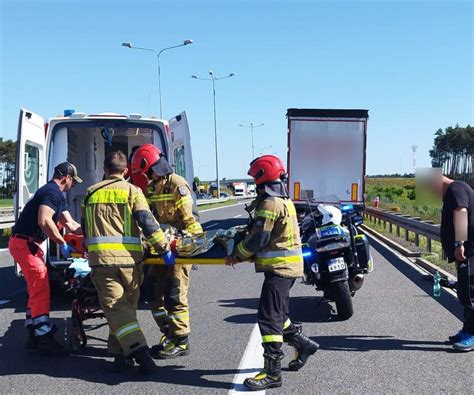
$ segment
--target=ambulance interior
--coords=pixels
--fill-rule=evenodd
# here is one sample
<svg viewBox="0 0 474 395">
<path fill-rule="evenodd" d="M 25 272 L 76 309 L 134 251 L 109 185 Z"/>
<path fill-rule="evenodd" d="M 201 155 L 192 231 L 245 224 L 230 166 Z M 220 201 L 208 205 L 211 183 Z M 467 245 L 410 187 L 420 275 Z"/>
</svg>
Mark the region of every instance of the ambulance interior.
<svg viewBox="0 0 474 395">
<path fill-rule="evenodd" d="M 80 122 L 70 123 L 63 126 L 59 124 L 52 132 L 49 149 L 51 159 L 48 168 L 48 179 L 51 179 L 56 165 L 67 160 L 76 166 L 79 175 L 83 180 L 83 184 L 78 184 L 67 193 L 66 199 L 70 213 L 75 220 L 79 222 L 81 218 L 81 206 L 87 188 L 103 179 L 103 162 L 106 155 L 110 152 L 120 150 L 128 157 L 134 147 L 147 143 L 153 143 L 164 152 L 166 152 L 165 146 L 164 133 L 157 124 L 152 124 L 112 121 L 106 122 L 102 120 L 98 122 L 90 122 L 84 123 Z"/>
</svg>

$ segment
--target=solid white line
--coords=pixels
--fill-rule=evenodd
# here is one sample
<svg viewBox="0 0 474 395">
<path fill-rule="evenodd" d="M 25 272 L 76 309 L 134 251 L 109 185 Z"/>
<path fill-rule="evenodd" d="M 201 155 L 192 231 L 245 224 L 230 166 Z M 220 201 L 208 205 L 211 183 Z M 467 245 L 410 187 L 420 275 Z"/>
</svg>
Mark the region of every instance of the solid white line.
<svg viewBox="0 0 474 395">
<path fill-rule="evenodd" d="M 242 216 L 242 214 L 239 214 L 233 217 L 234 218 L 238 218 Z"/>
<path fill-rule="evenodd" d="M 2 248 L 1 250 L 0 248 L 0 253 L 3 252 L 8 251 L 8 248 Z"/>
<path fill-rule="evenodd" d="M 251 335 L 238 368 L 238 371 L 235 376 L 233 382 L 233 386 L 229 393 L 230 394 L 234 394 L 242 392 L 247 392 L 243 384 L 244 380 L 249 377 L 252 377 L 259 373 L 262 369 L 264 364 L 263 357 L 263 348 L 261 344 L 261 337 L 258 325 L 255 323 Z M 256 391 L 252 394 L 264 394 L 266 391 Z"/>
<path fill-rule="evenodd" d="M 10 302 L 10 300 L 0 300 L 0 305 L 6 304 Z"/>
<path fill-rule="evenodd" d="M 218 207 L 216 208 L 207 209 L 203 210 L 199 210 L 199 213 L 208 212 L 208 211 L 212 211 L 225 208 L 229 208 L 245 204 L 246 203 L 238 203 L 236 204 L 230 205 Z"/>
</svg>

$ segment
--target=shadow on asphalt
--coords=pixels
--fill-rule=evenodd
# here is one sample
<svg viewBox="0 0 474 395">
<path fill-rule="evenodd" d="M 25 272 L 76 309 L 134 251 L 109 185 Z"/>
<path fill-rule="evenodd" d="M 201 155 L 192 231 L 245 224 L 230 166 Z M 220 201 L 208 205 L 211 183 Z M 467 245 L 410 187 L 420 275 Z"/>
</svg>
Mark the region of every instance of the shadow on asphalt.
<svg viewBox="0 0 474 395">
<path fill-rule="evenodd" d="M 210 226 L 209 230 L 223 229 L 227 229 L 236 226 L 244 225 L 248 223 L 246 218 L 231 218 L 229 219 L 210 220 L 206 222 L 201 224 L 204 230 L 208 230 L 207 228 Z"/>
<path fill-rule="evenodd" d="M 349 335 L 347 336 L 319 336 L 312 338 L 320 344 L 321 350 L 338 351 L 348 351 L 361 352 L 386 350 L 427 351 L 451 352 L 453 347 L 446 348 L 447 342 L 423 341 L 398 339 L 391 336 L 369 336 Z"/>
<path fill-rule="evenodd" d="M 338 320 L 336 312 L 328 302 L 317 296 L 303 297 L 290 297 L 290 317 L 293 322 L 312 323 L 334 321 Z M 242 308 L 254 310 L 254 313 L 239 314 L 225 317 L 224 321 L 232 323 L 243 324 L 251 324 L 257 322 L 257 313 L 259 302 L 259 298 L 243 298 L 241 299 L 218 300 L 219 306 L 233 308 Z"/>
<path fill-rule="evenodd" d="M 205 376 L 235 375 L 238 369 L 205 370 L 201 369 L 191 369 L 181 365 L 160 366 L 160 361 L 156 361 L 159 368 L 152 375 L 144 377 L 138 374 L 137 367 L 125 372 L 117 373 L 111 371 L 112 363 L 105 359 L 108 355 L 105 340 L 92 337 L 90 339 L 90 345 L 66 357 L 43 356 L 37 353 L 24 351 L 23 346 L 26 339 L 26 333 L 23 320 L 15 320 L 10 325 L 4 336 L 0 338 L 0 345 L 2 352 L 0 367 L 0 376 L 23 375 L 44 375 L 54 378 L 77 379 L 89 382 L 111 385 L 117 385 L 124 382 L 155 382 L 213 389 L 223 389 L 228 390 L 232 388 L 232 382 L 221 382 L 211 380 Z M 52 322 L 58 326 L 58 333 L 64 333 L 65 320 L 53 319 Z M 253 372 L 252 368 L 247 372 Z"/>
<path fill-rule="evenodd" d="M 426 277 L 397 256 L 393 254 L 393 252 L 376 240 L 370 237 L 370 242 L 373 247 L 395 268 L 422 290 L 427 297 L 432 297 L 432 281 L 426 281 Z M 463 308 L 457 299 L 457 298 L 446 292 L 442 292 L 441 297 L 435 299 L 436 301 L 452 314 L 461 321 L 463 321 Z"/>
</svg>

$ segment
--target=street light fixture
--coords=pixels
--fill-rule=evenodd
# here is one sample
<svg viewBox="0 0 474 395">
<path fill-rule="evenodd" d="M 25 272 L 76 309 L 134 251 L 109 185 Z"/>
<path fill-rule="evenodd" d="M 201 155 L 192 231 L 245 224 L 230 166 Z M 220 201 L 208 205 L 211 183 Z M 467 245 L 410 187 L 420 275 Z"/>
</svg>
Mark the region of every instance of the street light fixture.
<svg viewBox="0 0 474 395">
<path fill-rule="evenodd" d="M 251 122 L 249 125 L 239 124 L 240 127 L 250 128 L 251 130 L 251 134 L 252 160 L 255 159 L 255 155 L 254 136 L 254 128 L 260 127 L 264 125 L 264 123 L 263 123 L 256 125 Z"/>
<path fill-rule="evenodd" d="M 156 55 L 157 59 L 158 69 L 158 76 L 159 94 L 160 114 L 160 118 L 163 119 L 162 103 L 161 80 L 160 56 L 164 51 L 189 45 L 194 43 L 194 41 L 190 39 L 182 41 L 182 44 L 177 45 L 165 48 L 158 51 L 150 48 L 138 47 L 134 46 L 129 42 L 124 42 L 121 44 L 122 46 L 130 49 L 134 49 L 152 52 Z"/>
<path fill-rule="evenodd" d="M 215 145 L 215 159 L 216 171 L 217 193 L 217 198 L 220 198 L 220 185 L 219 176 L 218 153 L 218 140 L 217 127 L 216 104 L 216 99 L 215 82 L 219 80 L 229 78 L 235 76 L 235 74 L 231 72 L 228 76 L 219 77 L 214 74 L 210 69 L 209 74 L 212 78 L 202 78 L 192 74 L 191 78 L 195 79 L 200 80 L 212 81 L 213 97 L 214 119 L 214 123 Z"/>
</svg>

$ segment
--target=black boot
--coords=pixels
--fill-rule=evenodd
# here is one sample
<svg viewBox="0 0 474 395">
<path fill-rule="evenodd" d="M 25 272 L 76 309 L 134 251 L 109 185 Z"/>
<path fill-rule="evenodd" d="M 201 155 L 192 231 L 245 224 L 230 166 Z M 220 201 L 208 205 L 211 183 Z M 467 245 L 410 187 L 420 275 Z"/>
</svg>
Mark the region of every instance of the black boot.
<svg viewBox="0 0 474 395">
<path fill-rule="evenodd" d="M 163 359 L 171 359 L 176 358 L 182 356 L 188 355 L 190 351 L 188 337 L 186 336 L 184 337 L 180 337 L 172 339 L 163 350 L 158 353 L 158 358 Z"/>
<path fill-rule="evenodd" d="M 130 368 L 134 367 L 134 362 L 133 358 L 129 357 L 126 357 L 122 355 L 115 355 L 111 371 L 118 373 L 122 372 Z"/>
<path fill-rule="evenodd" d="M 244 381 L 244 385 L 249 389 L 254 391 L 263 390 L 270 388 L 277 388 L 282 386 L 281 365 L 281 361 L 283 357 L 283 354 L 268 354 L 264 353 L 264 368 L 258 375 L 253 378 L 248 378 Z"/>
<path fill-rule="evenodd" d="M 61 344 L 54 338 L 52 330 L 46 334 L 41 336 L 37 336 L 38 348 L 39 352 L 43 354 L 50 355 L 62 355 L 64 356 L 69 354 L 69 351 Z"/>
<path fill-rule="evenodd" d="M 171 340 L 168 336 L 167 334 L 163 334 L 160 340 L 159 344 L 152 346 L 150 351 L 150 355 L 154 358 L 159 358 L 159 353 L 168 347 L 168 346 L 171 342 Z"/>
<path fill-rule="evenodd" d="M 298 332 L 294 334 L 288 336 L 286 340 L 288 344 L 295 348 L 296 352 L 296 356 L 294 360 L 290 361 L 289 366 L 289 370 L 296 371 L 300 369 L 305 365 L 308 358 L 316 352 L 319 348 L 319 344 L 309 338 L 302 333 L 302 328 L 300 325 L 298 328 Z"/>
<path fill-rule="evenodd" d="M 139 366 L 139 370 L 141 374 L 145 375 L 149 375 L 153 373 L 156 368 L 156 365 L 154 361 L 151 357 L 148 352 L 148 349 L 143 348 L 141 349 L 136 351 L 131 354 L 130 357 L 134 359 L 137 363 Z"/>
<path fill-rule="evenodd" d="M 27 326 L 27 333 L 28 333 L 26 342 L 24 348 L 25 350 L 30 351 L 37 351 L 38 349 L 38 339 L 34 334 L 34 330 L 32 325 Z"/>
</svg>

